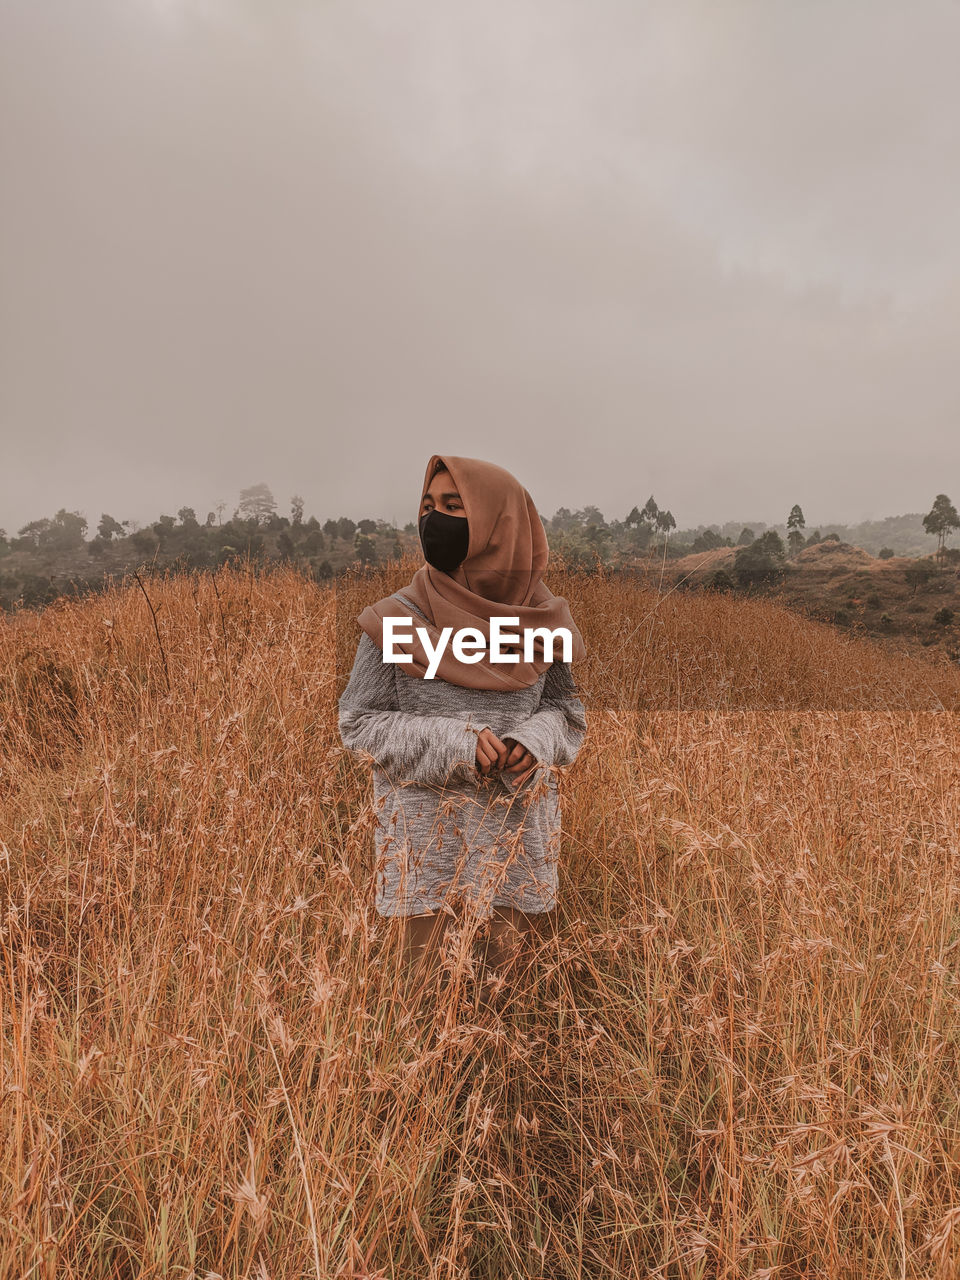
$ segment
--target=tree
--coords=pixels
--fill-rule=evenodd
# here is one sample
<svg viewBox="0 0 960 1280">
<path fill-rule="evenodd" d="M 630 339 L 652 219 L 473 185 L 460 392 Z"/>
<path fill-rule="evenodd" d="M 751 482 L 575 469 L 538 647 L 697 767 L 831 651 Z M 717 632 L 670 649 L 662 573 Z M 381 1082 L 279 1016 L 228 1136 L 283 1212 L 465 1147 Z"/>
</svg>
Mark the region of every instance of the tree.
<svg viewBox="0 0 960 1280">
<path fill-rule="evenodd" d="M 189 507 L 181 507 L 178 512 L 178 516 L 181 526 L 194 530 L 200 527 L 199 526 L 194 509 Z"/>
<path fill-rule="evenodd" d="M 737 540 L 737 546 L 747 546 L 751 544 L 756 540 L 756 536 L 753 530 L 748 527 L 744 527 L 741 532 Z"/>
<path fill-rule="evenodd" d="M 917 590 L 928 582 L 935 572 L 929 562 L 917 561 L 904 569 L 904 576 L 908 585 L 912 586 L 914 597 L 917 593 Z"/>
<path fill-rule="evenodd" d="M 606 560 L 608 553 L 604 536 L 608 531 L 602 530 L 597 526 L 593 526 L 589 534 L 591 543 L 581 531 L 573 531 L 558 538 L 555 545 L 555 550 L 567 565 L 574 568 L 592 568 Z"/>
<path fill-rule="evenodd" d="M 783 542 L 776 530 L 769 530 L 750 544 L 742 547 L 737 551 L 734 562 L 734 573 L 741 586 L 758 585 L 774 581 L 782 576 L 784 571 L 785 550 Z"/>
<path fill-rule="evenodd" d="M 692 544 L 691 551 L 697 553 L 712 550 L 724 545 L 725 541 L 718 532 L 709 527 L 702 532 L 699 533 Z"/>
<path fill-rule="evenodd" d="M 928 535 L 936 536 L 938 540 L 936 555 L 938 562 L 942 564 L 946 540 L 954 530 L 960 529 L 960 518 L 955 507 L 947 495 L 941 493 L 936 496 L 931 510 L 923 519 L 922 524 Z"/>
<path fill-rule="evenodd" d="M 787 526 L 788 530 L 794 529 L 801 530 L 805 527 L 805 519 L 802 510 L 797 503 L 792 508 L 788 517 Z"/>
<path fill-rule="evenodd" d="M 350 541 L 354 536 L 357 527 L 354 521 L 347 517 L 340 517 L 336 523 L 337 535 L 344 541 Z"/>
<path fill-rule="evenodd" d="M 134 532 L 130 537 L 130 541 L 134 548 L 145 555 L 155 551 L 158 546 L 158 542 L 155 536 L 147 530 L 143 529 Z"/>
<path fill-rule="evenodd" d="M 99 537 L 106 542 L 110 542 L 113 536 L 122 537 L 126 534 L 123 526 L 110 515 L 103 513 L 97 529 Z"/>
<path fill-rule="evenodd" d="M 652 494 L 639 514 L 640 521 L 652 526 L 656 524 L 657 517 L 659 513 L 659 509 Z"/>
<path fill-rule="evenodd" d="M 370 519 L 361 519 L 358 523 L 357 528 L 360 534 L 368 536 L 374 535 L 377 531 L 377 526 L 375 521 Z"/>
<path fill-rule="evenodd" d="M 83 545 L 87 524 L 86 518 L 78 512 L 68 512 L 61 508 L 53 518 L 52 543 L 57 550 L 69 550 Z"/>
<path fill-rule="evenodd" d="M 294 495 L 291 500 L 291 508 L 292 522 L 295 527 L 303 523 L 304 499 L 298 495 Z"/>
<path fill-rule="evenodd" d="M 641 522 L 641 513 L 635 504 L 624 520 L 625 527 L 629 528 L 638 527 Z"/>
<path fill-rule="evenodd" d="M 583 535 L 585 544 L 603 560 L 605 557 L 605 550 L 612 536 L 610 530 L 604 525 L 592 522 L 587 525 Z"/>
<path fill-rule="evenodd" d="M 335 539 L 339 537 L 339 531 L 338 522 L 332 518 L 328 518 L 323 524 L 322 531 L 330 538 Z"/>
<path fill-rule="evenodd" d="M 573 529 L 576 525 L 576 520 L 572 512 L 567 507 L 559 507 L 549 522 L 552 531 L 557 532 L 567 532 Z"/>
<path fill-rule="evenodd" d="M 669 510 L 658 510 L 654 522 L 656 529 L 664 535 L 665 543 L 669 538 L 670 529 L 671 530 L 676 528 L 676 521 L 672 514 Z"/>
<path fill-rule="evenodd" d="M 805 540 L 802 532 L 805 526 L 805 518 L 799 504 L 795 504 L 792 508 L 787 519 L 788 539 L 787 539 L 791 555 L 796 555 L 803 546 Z"/>
<path fill-rule="evenodd" d="M 895 557 L 895 552 L 892 548 L 884 546 L 886 547 L 881 547 L 878 553 L 878 558 L 884 560 Z"/>
<path fill-rule="evenodd" d="M 254 520 L 257 524 L 266 523 L 276 512 L 276 502 L 269 487 L 262 482 L 241 491 L 238 511 L 244 518 Z"/>
<path fill-rule="evenodd" d="M 604 528 L 606 527 L 606 521 L 603 515 L 596 506 L 588 506 L 575 513 L 575 518 L 580 525 L 584 527 L 593 526 Z"/>
<path fill-rule="evenodd" d="M 18 537 L 28 546 L 39 548 L 51 525 L 51 521 L 47 518 L 43 518 L 29 522 L 18 530 Z"/>
<path fill-rule="evenodd" d="M 68 512 L 61 508 L 52 519 L 45 518 L 30 522 L 19 530 L 19 536 L 27 540 L 27 546 L 47 550 L 71 550 L 83 545 L 87 523 L 86 518 L 77 512 Z"/>
<path fill-rule="evenodd" d="M 174 530 L 176 521 L 173 516 L 161 514 L 157 521 L 155 521 L 151 527 L 162 543 L 167 540 Z"/>
<path fill-rule="evenodd" d="M 358 532 L 355 539 L 355 548 L 357 557 L 362 565 L 369 565 L 376 564 L 378 560 L 377 548 L 373 538 L 366 534 Z"/>
</svg>

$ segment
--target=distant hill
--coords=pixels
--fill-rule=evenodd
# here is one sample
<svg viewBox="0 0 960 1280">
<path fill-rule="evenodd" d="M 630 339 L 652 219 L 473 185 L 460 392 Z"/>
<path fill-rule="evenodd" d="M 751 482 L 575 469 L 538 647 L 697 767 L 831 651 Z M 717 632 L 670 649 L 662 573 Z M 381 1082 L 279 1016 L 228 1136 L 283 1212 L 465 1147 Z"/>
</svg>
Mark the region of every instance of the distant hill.
<svg viewBox="0 0 960 1280">
<path fill-rule="evenodd" d="M 925 556 L 935 550 L 936 540 L 923 530 L 924 513 L 908 513 L 876 520 L 850 524 L 836 523 L 808 524 L 804 532 L 808 536 L 816 527 L 824 538 L 831 533 L 836 533 L 842 542 L 861 548 L 875 557 L 882 548 L 888 547 L 898 556 Z M 771 529 L 776 530 L 785 541 L 788 532 L 785 523 L 768 524 L 763 521 L 738 520 L 710 525 L 701 525 L 676 531 L 671 539 L 679 543 L 692 543 L 697 536 L 710 529 L 735 542 L 745 527 L 753 530 L 757 536 Z"/>
<path fill-rule="evenodd" d="M 910 652 L 924 652 L 929 659 L 960 665 L 960 558 L 953 552 L 938 566 L 934 557 L 898 556 L 880 559 L 858 546 L 833 539 L 807 546 L 785 562 L 781 573 L 763 586 L 762 592 L 809 616 Z M 670 561 L 669 572 L 677 587 L 716 587 L 721 581 L 725 590 L 735 590 L 737 547 L 717 547 Z"/>
<path fill-rule="evenodd" d="M 881 559 L 871 555 L 865 548 L 841 541 L 827 540 L 805 547 L 787 562 L 792 570 L 823 570 L 832 576 L 838 571 L 869 571 L 889 574 L 895 571 L 902 571 L 919 557 L 897 556 Z M 671 570 L 703 577 L 719 569 L 732 570 L 739 547 L 720 547 L 703 552 L 689 554 L 671 562 Z"/>
</svg>

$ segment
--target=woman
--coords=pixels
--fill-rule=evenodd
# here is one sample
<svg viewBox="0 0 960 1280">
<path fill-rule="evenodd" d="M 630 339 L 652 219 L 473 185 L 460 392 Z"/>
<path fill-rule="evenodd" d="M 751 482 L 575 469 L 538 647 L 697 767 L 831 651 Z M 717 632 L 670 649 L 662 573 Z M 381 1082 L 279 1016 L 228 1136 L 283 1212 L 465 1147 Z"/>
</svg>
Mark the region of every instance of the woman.
<svg viewBox="0 0 960 1280">
<path fill-rule="evenodd" d="M 504 969 L 498 989 L 530 940 L 536 919 L 556 906 L 560 812 L 553 768 L 573 762 L 587 726 L 567 662 L 555 661 L 541 641 L 509 663 L 492 661 L 488 646 L 472 661 L 459 660 L 448 643 L 437 666 L 434 654 L 444 628 L 474 628 L 489 642 L 491 617 L 519 619 L 503 631 L 537 627 L 569 629 L 574 661 L 586 652 L 565 598 L 554 596 L 540 580 L 549 556 L 544 529 L 530 495 L 509 472 L 489 462 L 435 454 L 428 463 L 420 501 L 419 532 L 426 562 L 405 588 L 365 608 L 358 618 L 362 632 L 351 676 L 339 702 L 339 729 L 346 747 L 372 757 L 377 849 L 376 911 L 384 917 L 403 916 L 406 968 L 423 978 L 435 971 L 445 926 L 457 903 L 475 908 L 487 934 L 484 960 Z M 410 619 L 404 629 L 384 618 Z M 387 652 L 410 659 L 385 661 Z M 426 650 L 417 630 L 431 639 Z"/>
</svg>

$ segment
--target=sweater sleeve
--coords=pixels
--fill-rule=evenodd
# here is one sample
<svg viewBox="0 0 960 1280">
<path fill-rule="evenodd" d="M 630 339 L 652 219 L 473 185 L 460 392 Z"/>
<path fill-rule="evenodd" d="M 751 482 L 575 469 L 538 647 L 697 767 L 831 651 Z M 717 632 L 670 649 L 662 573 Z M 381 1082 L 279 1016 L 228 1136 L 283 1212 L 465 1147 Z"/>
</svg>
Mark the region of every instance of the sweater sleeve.
<svg viewBox="0 0 960 1280">
<path fill-rule="evenodd" d="M 569 663 L 554 662 L 547 672 L 539 708 L 535 713 L 504 733 L 504 737 L 511 737 L 526 747 L 540 764 L 563 766 L 573 762 L 587 732 L 584 708 L 577 694 Z"/>
<path fill-rule="evenodd" d="M 398 708 L 394 667 L 383 662 L 380 650 L 365 632 L 361 637 L 349 681 L 338 702 L 338 721 L 340 734 L 345 746 L 352 751 L 367 754 L 397 783 L 410 782 L 422 785 L 440 785 L 474 776 L 477 744 L 476 728 L 467 721 L 449 716 L 402 711 Z"/>
</svg>

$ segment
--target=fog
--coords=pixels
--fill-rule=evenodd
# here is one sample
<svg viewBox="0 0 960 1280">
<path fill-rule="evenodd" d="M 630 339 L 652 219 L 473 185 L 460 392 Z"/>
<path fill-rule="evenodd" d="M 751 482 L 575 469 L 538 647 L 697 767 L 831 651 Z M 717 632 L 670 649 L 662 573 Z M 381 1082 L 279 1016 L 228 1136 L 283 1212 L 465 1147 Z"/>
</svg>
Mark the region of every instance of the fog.
<svg viewBox="0 0 960 1280">
<path fill-rule="evenodd" d="M 592 503 L 618 519 L 653 493 L 682 526 L 742 517 L 778 521 L 799 501 L 810 525 L 928 509 L 937 491 L 960 496 L 957 334 L 960 320 L 959 7 L 954 3 L 853 3 L 512 0 L 326 0 L 323 4 L 197 0 L 0 0 L 0 432 L 0 523 L 8 532 L 62 507 L 83 511 L 94 528 L 102 512 L 143 522 L 191 505 L 201 519 L 221 500 L 231 512 L 242 488 L 265 480 L 284 512 L 299 493 L 309 514 L 412 519 L 427 457 L 437 451 L 487 458 L 513 470 L 545 512 Z"/>
</svg>

